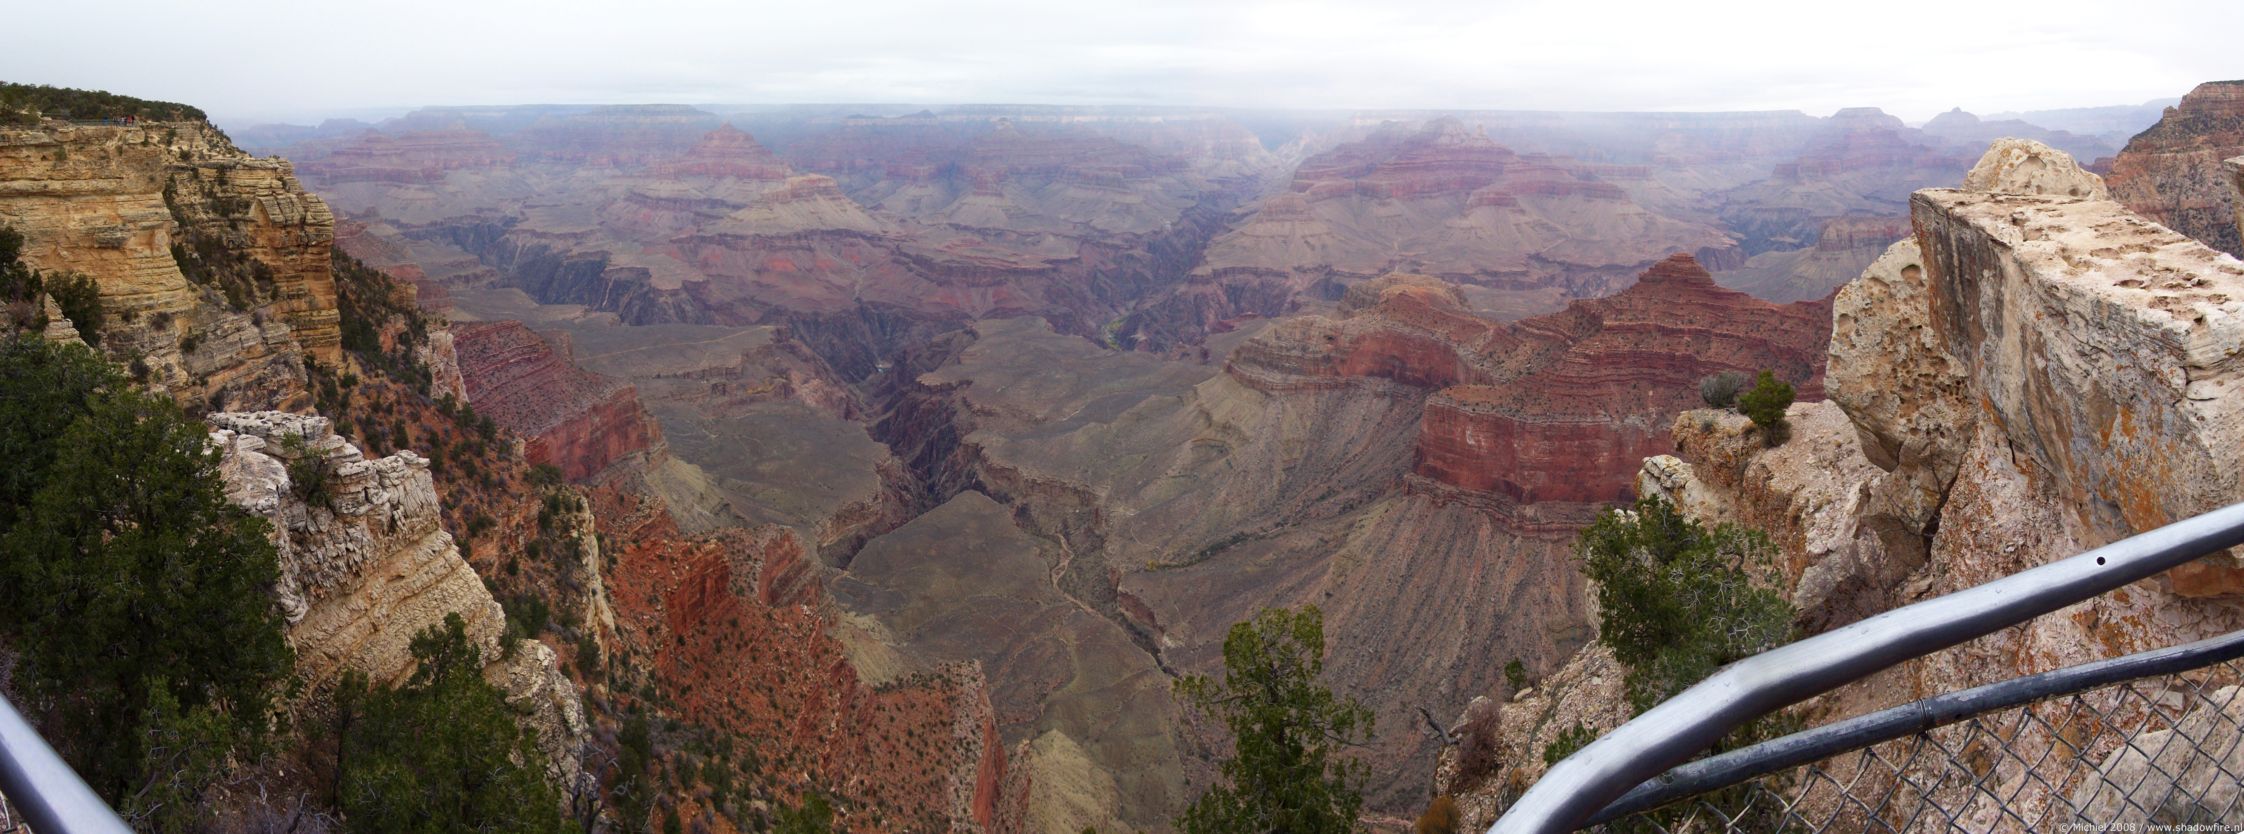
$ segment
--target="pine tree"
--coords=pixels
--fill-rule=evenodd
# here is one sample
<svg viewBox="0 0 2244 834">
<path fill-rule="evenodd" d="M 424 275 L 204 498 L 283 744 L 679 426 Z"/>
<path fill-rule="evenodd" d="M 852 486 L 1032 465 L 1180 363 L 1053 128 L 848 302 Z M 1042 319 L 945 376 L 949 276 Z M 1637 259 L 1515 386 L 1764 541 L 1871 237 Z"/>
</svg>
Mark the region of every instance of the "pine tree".
<svg viewBox="0 0 2244 834">
<path fill-rule="evenodd" d="M 126 388 L 84 348 L 16 338 L 0 345 L 0 449 L 21 456 L 0 483 L 7 509 L 0 509 L 0 630 L 24 655 L 17 676 L 36 718 L 92 787 L 129 814 L 144 810 L 172 820 L 230 754 L 253 750 L 263 739 L 292 659 L 269 588 L 279 575 L 266 524 L 226 502 L 207 431 L 168 400 Z M 164 741 L 196 739 L 195 751 Z"/>
<path fill-rule="evenodd" d="M 1224 644 L 1225 677 L 1219 680 L 1197 675 L 1180 678 L 1175 689 L 1191 704 L 1226 724 L 1234 740 L 1234 754 L 1220 764 L 1221 781 L 1188 807 L 1176 826 L 1186 834 L 1340 834 L 1357 831 L 1364 764 L 1340 756 L 1341 751 L 1372 736 L 1373 715 L 1353 698 L 1341 699 L 1316 680 L 1323 670 L 1324 641 L 1321 611 L 1312 605 L 1297 609 L 1276 608 L 1261 610 L 1252 620 L 1233 625 Z"/>
<path fill-rule="evenodd" d="M 450 613 L 442 626 L 426 629 L 411 642 L 419 667 L 403 688 L 378 690 L 353 673 L 337 691 L 341 740 L 338 790 L 348 832 L 424 833 L 467 831 L 519 834 L 567 831 L 559 794 L 545 778 L 535 732 L 520 727 L 502 692 L 482 678 L 482 654 L 466 637 L 463 619 Z"/>
</svg>

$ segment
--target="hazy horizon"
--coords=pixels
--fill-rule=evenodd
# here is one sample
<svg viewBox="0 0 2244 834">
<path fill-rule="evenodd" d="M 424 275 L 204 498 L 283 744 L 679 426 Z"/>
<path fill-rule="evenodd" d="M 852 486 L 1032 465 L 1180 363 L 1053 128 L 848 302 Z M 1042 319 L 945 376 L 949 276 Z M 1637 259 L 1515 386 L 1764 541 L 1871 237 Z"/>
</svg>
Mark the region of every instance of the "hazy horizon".
<svg viewBox="0 0 2244 834">
<path fill-rule="evenodd" d="M 900 0 L 865 0 L 845 6 L 741 7 L 709 0 L 656 0 L 623 13 L 589 0 L 501 0 L 464 4 L 401 0 L 378 14 L 345 15 L 325 6 L 258 0 L 182 5 L 122 0 L 97 28 L 64 3 L 14 11 L 17 30 L 41 32 L 0 55 L 0 78 L 186 102 L 228 123 L 315 123 L 329 117 L 403 112 L 425 106 L 672 103 L 704 106 L 833 103 L 1095 105 L 1329 110 L 1798 111 L 1821 116 L 1845 107 L 1874 106 L 1916 123 L 1956 106 L 1977 114 L 2135 104 L 2180 96 L 2199 82 L 2244 76 L 2244 63 L 2215 35 L 2244 27 L 2244 4 L 2193 0 L 2128 12 L 2124 27 L 2111 24 L 2109 3 L 2054 0 L 2021 17 L 2016 7 L 1907 0 L 1858 15 L 1767 0 L 1722 5 L 1557 2 L 1220 3 L 1156 0 L 1129 5 L 981 0 L 939 8 Z"/>
</svg>

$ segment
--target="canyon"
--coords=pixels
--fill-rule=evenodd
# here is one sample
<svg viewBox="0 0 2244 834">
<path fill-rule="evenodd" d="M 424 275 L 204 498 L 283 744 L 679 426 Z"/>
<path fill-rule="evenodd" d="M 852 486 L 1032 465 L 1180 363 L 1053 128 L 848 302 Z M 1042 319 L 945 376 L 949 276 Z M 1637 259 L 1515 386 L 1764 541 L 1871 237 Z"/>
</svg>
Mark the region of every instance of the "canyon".
<svg viewBox="0 0 2244 834">
<path fill-rule="evenodd" d="M 998 107 L 898 113 L 666 114 L 656 128 L 643 110 L 432 110 L 286 150 L 342 208 L 353 254 L 430 288 L 420 298 L 451 315 L 468 387 L 513 431 L 555 438 L 547 454 L 575 480 L 638 483 L 687 537 L 730 527 L 784 529 L 820 586 L 828 631 L 869 681 L 979 669 L 1020 823 L 1036 831 L 1162 827 L 1210 778 L 1215 738 L 1170 703 L 1169 680 L 1214 667 L 1223 631 L 1265 605 L 1318 603 L 1334 636 L 1327 674 L 1378 714 L 1371 808 L 1400 815 L 1420 805 L 1441 742 L 1411 728 L 1501 687 L 1506 662 L 1555 671 L 1592 633 L 1570 542 L 1595 513 L 1634 494 L 1639 461 L 1675 450 L 1668 428 L 1709 373 L 1769 369 L 1820 400 L 1832 292 L 1907 230 L 1907 194 L 1962 177 L 1977 150 L 1878 113 L 1540 117 L 1523 114 L 1388 114 L 1272 139 L 1218 113 L 1046 115 Z M 652 131 L 667 144 L 603 152 L 600 137 Z M 522 408 L 475 393 L 481 383 L 514 389 Z M 628 387 L 645 411 L 603 405 Z"/>
<path fill-rule="evenodd" d="M 1957 112 L 1917 128 L 1872 107 L 1802 114 L 1268 113 L 1161 107 L 430 107 L 379 122 L 234 131 L 198 122 L 0 128 L 0 223 L 23 231 L 33 265 L 88 274 L 110 310 L 100 350 L 208 422 L 233 501 L 272 521 L 285 570 L 276 594 L 317 716 L 321 688 L 352 669 L 390 683 L 407 674 L 412 633 L 458 613 L 556 778 L 649 826 L 762 831 L 782 809 L 825 796 L 840 828 L 860 832 L 1163 830 L 1213 779 L 1228 742 L 1171 693 L 1176 678 L 1219 670 L 1231 625 L 1268 606 L 1318 605 L 1329 629 L 1324 683 L 1372 709 L 1366 818 L 1392 829 L 1425 806 L 1429 784 L 1469 799 L 1467 821 L 1484 825 L 1497 804 L 1489 785 L 1455 785 L 1447 734 L 1425 725 L 1497 709 L 1529 767 L 1552 714 L 1603 726 L 1624 717 L 1572 546 L 1596 515 L 1644 493 L 1767 528 L 1784 548 L 1790 590 L 1818 628 L 2152 525 L 2227 495 L 2209 452 L 2224 360 L 2189 312 L 2221 311 L 2223 285 L 2174 286 L 2166 267 L 2226 275 L 2233 262 L 2133 216 L 2105 198 L 2102 184 L 2057 150 L 2011 138 L 1975 168 L 1995 133 L 2096 154 L 2112 140 Z M 1907 687 L 1983 677 L 2227 626 L 2209 603 L 2243 583 L 2232 565 L 2182 571 L 2086 624 L 1910 671 Z M 2200 176 L 2244 177 L 2204 87 L 2112 163 L 2110 199 L 2175 205 L 2176 222 L 2236 209 L 2175 188 Z M 1738 418 L 1697 411 L 1700 379 L 1767 370 L 1796 388 L 1795 438 L 1775 449 Z M 2111 339 L 2059 355 L 2057 331 L 2100 309 L 2152 309 Z M 2082 438 L 2116 438 L 2202 490 L 2177 495 Z M 2014 510 L 2038 542 L 2030 557 L 1985 552 L 2027 528 L 1981 529 L 1965 513 Z M 308 460 L 340 476 L 340 500 L 301 500 L 290 479 Z M 2064 273 L 2083 257 L 2138 282 L 2113 288 Z M 621 770 L 632 730 L 652 737 L 646 771 Z M 2094 358 L 2171 347 L 2124 374 Z M 1511 663 L 1546 683 L 1514 693 Z"/>
</svg>

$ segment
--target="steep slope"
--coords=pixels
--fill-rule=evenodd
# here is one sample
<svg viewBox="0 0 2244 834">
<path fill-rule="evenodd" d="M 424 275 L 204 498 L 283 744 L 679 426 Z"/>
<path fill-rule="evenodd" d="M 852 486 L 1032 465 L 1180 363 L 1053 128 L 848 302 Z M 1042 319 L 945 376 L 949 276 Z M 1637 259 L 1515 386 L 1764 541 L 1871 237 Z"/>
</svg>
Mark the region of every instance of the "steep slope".
<svg viewBox="0 0 2244 834">
<path fill-rule="evenodd" d="M 578 369 L 571 361 L 567 338 L 542 337 L 517 322 L 460 325 L 454 329 L 456 349 L 468 399 L 482 413 L 529 440 L 523 452 L 529 463 L 555 465 L 566 480 L 590 480 L 624 457 L 661 446 L 661 435 L 630 385 Z"/>
<path fill-rule="evenodd" d="M 2244 80 L 2203 83 L 2184 96 L 2179 105 L 2167 109 L 2159 122 L 2132 139 L 2112 163 L 2108 178 L 2114 198 L 2140 214 L 2231 255 L 2244 255 L 2244 239 L 2236 232 L 2234 194 L 2221 177 L 2221 161 L 2244 152 Z"/>
<path fill-rule="evenodd" d="M 54 122 L 0 132 L 0 222 L 22 230 L 35 267 L 88 274 L 108 311 L 107 324 L 84 334 L 211 422 L 230 499 L 271 522 L 284 570 L 274 592 L 300 660 L 291 732 L 267 760 L 242 763 L 208 822 L 223 826 L 289 805 L 312 814 L 332 811 L 336 727 L 327 694 L 349 670 L 392 685 L 412 673 L 411 639 L 456 613 L 491 663 L 485 671 L 540 739 L 575 814 L 652 827 L 672 813 L 703 831 L 755 830 L 812 790 L 833 799 L 844 831 L 1017 830 L 1025 787 L 992 734 L 988 691 L 971 665 L 920 678 L 896 675 L 881 657 L 850 657 L 819 604 L 822 580 L 798 538 L 778 527 L 744 526 L 699 502 L 697 473 L 672 459 L 631 386 L 572 367 L 566 338 L 549 342 L 516 325 L 480 325 L 462 334 L 471 361 L 460 362 L 447 323 L 418 311 L 415 290 L 335 251 L 333 218 L 278 159 L 250 159 L 201 121 L 88 127 Z M 449 130 L 378 148 L 335 170 L 355 186 L 482 176 L 511 162 L 471 147 L 488 141 Z M 686 164 L 735 179 L 758 160 L 720 133 Z M 357 235 L 366 251 L 394 264 L 414 264 L 431 251 L 408 239 Z M 579 491 L 531 467 L 537 461 L 606 484 L 588 504 Z M 665 499 L 693 500 L 700 531 L 679 533 Z M 55 338 L 78 338 L 66 320 L 55 319 Z M 756 686 L 770 699 L 749 705 Z"/>
</svg>

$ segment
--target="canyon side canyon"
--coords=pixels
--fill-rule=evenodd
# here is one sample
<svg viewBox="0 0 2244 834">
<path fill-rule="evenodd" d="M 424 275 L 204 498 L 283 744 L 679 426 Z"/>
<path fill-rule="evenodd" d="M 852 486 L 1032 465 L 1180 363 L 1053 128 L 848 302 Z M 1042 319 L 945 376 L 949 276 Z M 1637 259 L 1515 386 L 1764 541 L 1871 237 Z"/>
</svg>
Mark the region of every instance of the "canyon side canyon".
<svg viewBox="0 0 2244 834">
<path fill-rule="evenodd" d="M 283 570 L 276 592 L 304 685 L 288 710 L 317 728 L 346 672 L 394 683 L 411 675 L 410 636 L 456 613 L 492 662 L 482 671 L 538 734 L 547 777 L 630 831 L 669 817 L 696 831 L 762 830 L 805 794 L 830 798 L 836 831 L 1163 831 L 1212 780 L 1226 741 L 1171 693 L 1179 676 L 1220 671 L 1225 631 L 1267 606 L 1318 605 L 1328 633 L 1324 683 L 1373 711 L 1364 814 L 1376 828 L 1404 830 L 1436 792 L 1459 796 L 1467 825 L 1487 825 L 1560 727 L 1626 718 L 1574 543 L 1600 512 L 1658 493 L 1698 516 L 1768 529 L 1804 629 L 1817 631 L 2125 536 L 2240 497 L 2224 355 L 2190 353 L 2229 336 L 2244 216 L 2244 82 L 2214 82 L 2134 124 L 2062 129 L 1954 110 L 1915 127 L 1881 111 L 1700 113 L 1381 112 L 1288 114 L 1179 108 L 526 106 L 424 108 L 378 122 L 214 127 L 198 120 L 0 125 L 0 225 L 22 232 L 26 265 L 91 277 L 108 312 L 98 331 L 47 315 L 46 339 L 87 342 L 208 424 L 229 500 L 269 522 Z M 2216 558 L 2026 632 L 1899 669 L 1830 714 L 2236 628 L 2244 569 Z M 1796 389 L 1791 442 L 1765 449 L 1739 416 L 1700 411 L 1702 378 L 1766 370 Z M 1461 781 L 1445 726 L 1479 710 L 1506 727 L 1508 771 Z M 291 486 L 309 460 L 339 475 L 341 500 L 313 503 Z M 244 816 L 279 799 L 243 791 L 214 800 L 213 813 Z M 2148 458 L 2166 475 L 2146 482 L 2117 461 Z M 1517 692 L 1512 663 L 1542 685 Z"/>
</svg>

